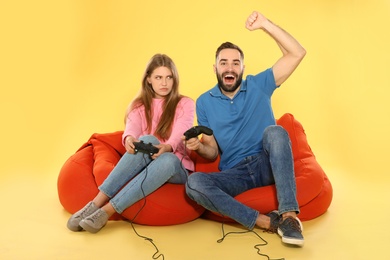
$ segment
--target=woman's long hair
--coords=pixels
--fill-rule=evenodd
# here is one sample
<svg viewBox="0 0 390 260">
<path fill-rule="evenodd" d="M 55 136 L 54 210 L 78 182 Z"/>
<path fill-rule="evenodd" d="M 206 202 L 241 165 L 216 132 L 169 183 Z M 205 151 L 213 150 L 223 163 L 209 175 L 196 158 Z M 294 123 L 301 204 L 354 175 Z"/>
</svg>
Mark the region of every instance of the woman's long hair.
<svg viewBox="0 0 390 260">
<path fill-rule="evenodd" d="M 130 104 L 126 112 L 126 119 L 129 112 L 143 105 L 145 109 L 145 116 L 147 124 L 147 132 L 154 135 L 158 138 L 165 140 L 169 138 L 171 133 L 176 109 L 177 105 L 182 97 L 179 93 L 179 77 L 176 66 L 171 58 L 164 54 L 156 54 L 151 58 L 146 67 L 142 80 L 142 87 L 138 96 Z M 150 77 L 154 70 L 162 66 L 168 68 L 172 72 L 173 80 L 173 84 L 171 92 L 165 97 L 164 96 L 163 111 L 161 117 L 154 133 L 151 133 L 152 126 L 153 110 L 152 106 L 153 102 L 152 101 L 155 95 L 152 85 L 148 83 L 147 78 Z"/>
</svg>

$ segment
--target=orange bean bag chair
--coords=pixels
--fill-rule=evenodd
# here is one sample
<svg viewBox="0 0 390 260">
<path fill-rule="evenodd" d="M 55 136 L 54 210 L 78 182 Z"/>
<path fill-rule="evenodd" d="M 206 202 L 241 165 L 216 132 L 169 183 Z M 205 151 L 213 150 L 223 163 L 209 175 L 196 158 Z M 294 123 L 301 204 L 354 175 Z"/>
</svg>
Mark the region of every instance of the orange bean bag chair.
<svg viewBox="0 0 390 260">
<path fill-rule="evenodd" d="M 325 173 L 317 161 L 307 141 L 306 135 L 302 126 L 291 114 L 284 114 L 281 118 L 277 120 L 277 124 L 285 128 L 288 133 L 291 140 L 294 160 L 294 167 L 296 179 L 297 194 L 297 198 L 300 209 L 299 219 L 303 221 L 309 220 L 317 217 L 325 213 L 331 203 L 333 195 L 333 190 L 330 182 Z M 261 213 L 267 213 L 278 208 L 275 185 L 270 185 L 249 190 L 235 197 L 239 201 L 248 206 L 257 210 Z M 214 162 L 209 162 L 198 156 L 193 156 L 196 167 L 195 171 L 206 172 L 214 172 L 218 171 L 218 160 Z M 209 219 L 228 222 L 233 220 L 210 211 L 205 211 L 203 217 Z"/>
<path fill-rule="evenodd" d="M 73 213 L 80 209 L 98 193 L 98 188 L 117 163 L 125 150 L 121 142 L 122 131 L 112 133 L 102 134 L 95 134 L 68 159 L 63 166 L 58 177 L 57 185 L 60 202 L 68 212 Z M 301 212 L 299 216 L 302 221 L 309 220 L 319 216 L 327 210 L 332 200 L 332 187 L 326 175 L 317 161 L 307 141 L 303 126 L 290 114 L 285 114 L 276 122 L 286 129 L 291 138 L 297 187 L 297 197 Z M 117 214 L 113 215 L 110 219 L 128 219 L 138 224 L 153 225 L 168 225 L 179 224 L 191 221 L 201 216 L 210 219 L 220 221 L 233 221 L 215 213 L 208 211 L 191 200 L 186 196 L 184 185 L 167 183 L 151 194 L 146 197 L 146 203 L 144 207 L 144 200 L 139 201 L 124 211 L 121 215 Z M 236 199 L 262 213 L 267 213 L 277 208 L 276 190 L 274 185 L 249 190 L 237 196 Z M 209 162 L 193 152 L 191 156 L 195 163 L 196 171 L 207 172 L 218 171 L 218 160 L 214 162 Z"/>
<path fill-rule="evenodd" d="M 121 139 L 123 131 L 104 134 L 93 134 L 88 141 L 79 148 L 65 163 L 61 169 L 58 177 L 57 184 L 58 194 L 60 202 L 67 211 L 73 214 L 94 198 L 99 191 L 98 187 L 103 182 L 125 152 Z M 154 192 L 146 196 L 146 200 L 141 200 L 126 209 L 121 215 L 115 214 L 109 219 L 114 220 L 127 219 L 139 224 L 160 226 L 167 225 L 179 224 L 191 221 L 197 218 L 204 212 L 204 208 L 198 205 L 186 196 L 184 184 L 172 184 L 166 183 Z"/>
</svg>

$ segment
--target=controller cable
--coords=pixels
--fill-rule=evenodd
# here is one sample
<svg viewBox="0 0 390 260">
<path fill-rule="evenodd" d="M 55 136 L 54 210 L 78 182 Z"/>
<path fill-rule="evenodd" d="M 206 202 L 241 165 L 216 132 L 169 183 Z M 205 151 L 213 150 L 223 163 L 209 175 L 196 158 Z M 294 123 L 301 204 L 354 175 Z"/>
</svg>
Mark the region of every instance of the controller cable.
<svg viewBox="0 0 390 260">
<path fill-rule="evenodd" d="M 160 251 L 157 246 L 154 242 L 152 238 L 141 235 L 137 232 L 133 223 L 136 218 L 145 206 L 146 204 L 146 195 L 143 188 L 143 185 L 147 177 L 148 173 L 147 169 L 148 165 L 146 161 L 145 156 L 147 154 L 143 154 L 143 158 L 145 162 L 146 165 L 144 169 L 145 171 L 145 176 L 142 181 L 140 186 L 143 196 L 143 204 L 136 214 L 135 215 L 130 221 L 130 225 L 131 224 L 133 230 L 137 236 L 144 239 L 152 244 L 156 251 L 152 256 L 152 259 L 157 259 L 161 257 L 162 257 L 162 260 L 164 260 L 165 259 L 164 254 L 160 253 Z"/>
<path fill-rule="evenodd" d="M 285 258 L 280 258 L 274 259 L 270 258 L 267 254 L 264 254 L 259 251 L 261 251 L 260 247 L 268 245 L 268 242 L 263 238 L 256 232 L 252 230 L 240 231 L 233 231 L 225 233 L 224 225 L 225 223 L 225 219 L 222 219 L 221 226 L 222 233 L 222 237 L 216 241 L 218 242 L 216 243 L 222 243 L 227 236 L 233 234 L 238 234 L 253 233 L 263 242 L 258 244 L 257 244 L 253 247 L 257 250 L 257 254 L 261 256 L 265 257 L 269 260 L 285 260 Z M 187 182 L 186 180 L 187 187 L 192 190 L 199 193 L 200 194 L 210 202 L 215 211 L 223 217 L 227 217 L 225 215 L 218 211 L 213 202 L 203 193 L 189 186 L 188 180 Z M 185 149 L 185 151 L 181 161 L 181 163 L 183 159 L 187 154 L 187 149 Z M 181 164 L 182 168 L 184 169 L 182 162 Z M 186 146 L 186 140 L 185 142 L 185 148 Z M 263 231 L 266 232 L 268 231 Z"/>
<path fill-rule="evenodd" d="M 146 179 L 148 174 L 147 169 L 148 165 L 146 165 L 145 170 L 145 176 L 141 183 L 141 189 L 143 196 L 143 204 L 141 207 L 131 220 L 129 221 L 131 225 L 133 230 L 137 236 L 144 239 L 152 244 L 156 251 L 152 256 L 152 259 L 157 259 L 161 257 L 164 260 L 165 258 L 164 254 L 162 254 L 157 246 L 154 242 L 152 238 L 141 235 L 137 232 L 133 223 L 136 218 L 145 206 L 146 204 L 146 195 L 143 189 L 143 185 Z M 260 247 L 268 244 L 268 242 L 264 239 L 256 232 L 252 230 L 249 230 L 237 232 L 229 232 L 225 233 L 224 225 L 226 221 L 223 219 L 221 224 L 222 236 L 221 238 L 217 240 L 217 243 L 222 243 L 227 236 L 231 234 L 238 234 L 253 233 L 264 243 L 257 244 L 253 247 L 257 250 L 258 255 L 265 257 L 269 260 L 285 260 L 284 258 L 272 259 L 267 255 L 260 252 L 261 251 Z M 219 213 L 222 217 L 226 217 L 221 213 L 219 212 L 211 200 L 203 193 L 189 186 L 187 181 L 188 179 L 188 173 L 186 179 L 186 183 L 188 188 L 199 193 L 207 199 L 212 205 L 218 214 Z M 180 161 L 181 166 L 184 171 L 188 171 L 184 167 L 182 161 L 187 155 L 187 149 L 185 148 L 184 153 Z M 144 153 L 143 158 L 146 164 L 145 154 Z M 184 148 L 186 145 L 186 139 L 185 141 Z"/>
</svg>

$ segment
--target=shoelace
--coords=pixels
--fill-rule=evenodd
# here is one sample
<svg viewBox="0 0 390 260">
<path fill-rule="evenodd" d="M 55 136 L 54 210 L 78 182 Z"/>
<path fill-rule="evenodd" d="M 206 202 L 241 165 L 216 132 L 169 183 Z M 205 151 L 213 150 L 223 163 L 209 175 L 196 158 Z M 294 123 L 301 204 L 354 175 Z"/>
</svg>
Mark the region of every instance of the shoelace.
<svg viewBox="0 0 390 260">
<path fill-rule="evenodd" d="M 276 233 L 280 222 L 281 217 L 279 216 L 278 216 L 274 218 L 272 218 L 269 214 L 270 218 L 270 228 L 263 230 L 263 232 L 269 233 L 271 234 Z"/>
<path fill-rule="evenodd" d="M 287 217 L 283 222 L 282 220 L 283 225 L 285 225 L 285 226 L 297 231 L 302 232 L 299 223 L 295 218 L 291 217 Z"/>
<path fill-rule="evenodd" d="M 101 211 L 103 210 L 97 210 L 97 211 L 87 218 L 89 220 L 94 223 L 95 223 L 96 220 L 99 220 L 103 212 Z"/>
<path fill-rule="evenodd" d="M 270 226 L 271 227 L 262 231 L 268 233 L 272 234 L 277 232 L 278 226 L 279 225 L 275 225 L 275 222 L 278 222 L 276 221 L 271 221 Z"/>
<path fill-rule="evenodd" d="M 79 216 L 76 217 L 80 219 L 84 219 L 84 218 L 89 216 L 91 214 L 91 210 L 92 212 L 94 211 L 90 209 L 94 206 L 91 204 L 83 210 L 79 215 Z"/>
</svg>

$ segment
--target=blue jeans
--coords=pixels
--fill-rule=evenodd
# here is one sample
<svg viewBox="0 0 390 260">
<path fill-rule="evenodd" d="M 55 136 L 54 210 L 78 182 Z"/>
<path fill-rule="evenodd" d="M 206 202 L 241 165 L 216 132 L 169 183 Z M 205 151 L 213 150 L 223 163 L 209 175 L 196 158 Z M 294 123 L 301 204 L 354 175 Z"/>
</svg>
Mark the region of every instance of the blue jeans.
<svg viewBox="0 0 390 260">
<path fill-rule="evenodd" d="M 217 212 L 223 215 L 231 218 L 249 229 L 253 229 L 259 212 L 237 201 L 234 197 L 250 189 L 275 184 L 277 192 L 278 206 L 279 215 L 291 211 L 299 212 L 299 207 L 296 198 L 296 188 L 293 159 L 290 140 L 287 132 L 280 126 L 270 126 L 265 129 L 263 139 L 263 150 L 257 155 L 247 157 L 234 167 L 230 169 L 220 172 L 209 173 L 197 172 L 191 174 L 188 179 L 186 186 L 186 191 L 189 197 L 210 211 Z"/>
<path fill-rule="evenodd" d="M 121 213 L 127 208 L 154 191 L 167 182 L 178 184 L 184 184 L 187 178 L 188 173 L 186 169 L 182 167 L 181 162 L 177 156 L 172 153 L 164 153 L 154 160 L 151 159 L 148 154 L 141 153 L 131 154 L 126 152 L 121 158 L 118 163 L 102 184 L 99 186 L 99 190 L 109 197 L 110 201 L 116 212 Z M 159 144 L 158 138 L 150 135 L 139 138 L 146 143 Z"/>
</svg>

